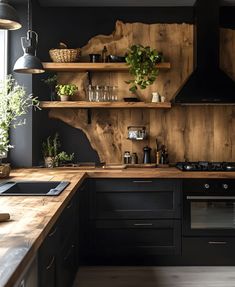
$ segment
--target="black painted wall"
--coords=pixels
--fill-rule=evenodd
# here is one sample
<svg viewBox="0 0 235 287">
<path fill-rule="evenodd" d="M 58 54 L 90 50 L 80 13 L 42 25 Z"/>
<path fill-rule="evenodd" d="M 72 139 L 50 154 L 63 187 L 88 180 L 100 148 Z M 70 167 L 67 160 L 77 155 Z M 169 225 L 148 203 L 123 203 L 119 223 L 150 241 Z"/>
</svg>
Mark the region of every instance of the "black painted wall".
<svg viewBox="0 0 235 287">
<path fill-rule="evenodd" d="M 94 7 L 86 8 L 43 8 L 34 0 L 33 3 L 33 29 L 39 34 L 38 56 L 43 61 L 50 61 L 48 52 L 50 48 L 57 46 L 60 41 L 67 43 L 71 47 L 80 47 L 86 44 L 89 39 L 98 34 L 110 34 L 114 29 L 116 20 L 121 20 L 125 22 L 164 23 L 193 23 L 194 15 L 193 7 L 150 7 L 146 8 L 140 7 L 111 7 L 99 8 Z M 42 164 L 41 143 L 48 136 L 59 132 L 63 150 L 69 152 L 75 152 L 75 159 L 81 162 L 88 161 L 99 161 L 97 154 L 92 149 L 84 133 L 59 121 L 48 119 L 48 113 L 46 110 L 29 114 L 28 125 L 17 129 L 12 136 L 13 141 L 17 143 L 11 158 L 11 162 L 18 166 L 28 166 Z M 47 88 L 41 80 L 50 74 L 46 74 L 34 76 L 20 76 L 21 81 L 26 81 L 28 86 L 40 100 L 49 100 L 49 92 Z M 19 36 L 23 31 L 21 28 L 20 32 L 11 32 L 10 43 L 11 51 L 10 56 L 15 59 L 21 52 L 19 45 Z M 222 8 L 221 22 L 227 27 L 234 27 L 234 8 Z M 25 16 L 25 10 L 20 7 L 21 18 Z"/>
</svg>

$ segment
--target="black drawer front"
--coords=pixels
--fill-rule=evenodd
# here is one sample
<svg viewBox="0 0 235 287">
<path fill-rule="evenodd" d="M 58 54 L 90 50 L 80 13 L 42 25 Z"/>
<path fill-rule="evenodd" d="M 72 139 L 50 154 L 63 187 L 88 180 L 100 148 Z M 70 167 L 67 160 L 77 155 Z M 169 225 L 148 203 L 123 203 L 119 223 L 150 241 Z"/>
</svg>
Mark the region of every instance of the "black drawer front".
<svg viewBox="0 0 235 287">
<path fill-rule="evenodd" d="M 91 218 L 96 219 L 125 219 L 164 218 L 180 218 L 181 215 L 180 208 L 181 195 L 179 191 L 174 191 L 170 190 L 158 191 L 130 192 L 126 191 L 104 192 L 98 192 L 93 194 L 92 197 Z"/>
<path fill-rule="evenodd" d="M 233 237 L 188 237 L 182 239 L 182 254 L 186 264 L 195 265 L 203 265 L 201 264 L 210 265 L 235 265 L 235 238 Z"/>
<path fill-rule="evenodd" d="M 222 192 L 235 193 L 235 180 L 229 179 L 184 179 L 183 182 L 183 191 L 186 192 Z"/>
<path fill-rule="evenodd" d="M 180 221 L 176 220 L 155 220 L 149 221 L 137 220 L 129 220 L 125 221 L 115 221 L 111 222 L 107 221 L 96 221 L 93 236 L 93 247 L 96 253 L 108 256 L 122 254 L 122 255 L 131 254 L 141 255 L 146 254 L 146 255 L 165 254 L 179 254 L 181 247 L 181 228 Z"/>
<path fill-rule="evenodd" d="M 180 182 L 179 180 L 151 179 L 143 179 L 139 178 L 135 179 L 127 179 L 123 178 L 121 179 L 96 179 L 95 182 L 95 190 L 104 192 L 105 191 L 159 191 L 174 190 L 178 190 L 179 188 Z"/>
</svg>

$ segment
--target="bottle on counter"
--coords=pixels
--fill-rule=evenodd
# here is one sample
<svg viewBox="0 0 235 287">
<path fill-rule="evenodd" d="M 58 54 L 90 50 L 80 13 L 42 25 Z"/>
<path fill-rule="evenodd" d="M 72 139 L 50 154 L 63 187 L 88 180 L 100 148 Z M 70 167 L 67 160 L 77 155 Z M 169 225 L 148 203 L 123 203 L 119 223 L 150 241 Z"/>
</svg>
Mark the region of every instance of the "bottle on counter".
<svg viewBox="0 0 235 287">
<path fill-rule="evenodd" d="M 143 161 L 144 164 L 148 164 L 151 163 L 151 148 L 147 146 L 146 145 L 143 149 L 144 152 Z"/>
<path fill-rule="evenodd" d="M 160 163 L 161 164 L 167 164 L 169 163 L 168 158 L 168 153 L 165 145 L 162 145 L 161 148 Z"/>
<path fill-rule="evenodd" d="M 105 45 L 102 51 L 101 57 L 101 61 L 104 63 L 107 62 L 108 56 L 108 51 L 106 46 Z"/>
<path fill-rule="evenodd" d="M 156 151 L 156 165 L 159 165 L 160 163 L 160 152 L 158 151 Z"/>
</svg>

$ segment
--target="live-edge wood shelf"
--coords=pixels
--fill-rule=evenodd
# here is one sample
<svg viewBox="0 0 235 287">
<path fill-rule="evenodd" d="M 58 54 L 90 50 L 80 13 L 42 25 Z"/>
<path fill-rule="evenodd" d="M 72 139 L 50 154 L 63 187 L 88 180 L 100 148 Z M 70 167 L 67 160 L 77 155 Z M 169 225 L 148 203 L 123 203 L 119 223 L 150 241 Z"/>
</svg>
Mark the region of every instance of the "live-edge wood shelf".
<svg viewBox="0 0 235 287">
<path fill-rule="evenodd" d="M 120 71 L 124 71 L 128 72 L 129 68 L 127 64 L 125 63 L 73 63 L 60 63 L 48 62 L 44 62 L 43 65 L 44 69 L 48 71 L 61 72 L 75 72 L 94 71 L 105 72 L 112 71 L 116 71 L 116 72 Z M 166 62 L 163 62 L 156 65 L 159 69 L 170 69 L 171 67 L 170 63 Z"/>
<path fill-rule="evenodd" d="M 68 101 L 64 102 L 58 101 L 41 101 L 40 103 L 40 107 L 43 108 L 73 108 L 85 108 L 89 109 L 94 108 L 121 108 L 119 109 L 128 108 L 139 108 L 156 109 L 160 108 L 161 109 L 167 109 L 171 108 L 171 103 L 169 102 L 154 103 L 138 102 L 123 102 L 119 101 L 115 102 L 99 102 L 79 101 Z"/>
</svg>

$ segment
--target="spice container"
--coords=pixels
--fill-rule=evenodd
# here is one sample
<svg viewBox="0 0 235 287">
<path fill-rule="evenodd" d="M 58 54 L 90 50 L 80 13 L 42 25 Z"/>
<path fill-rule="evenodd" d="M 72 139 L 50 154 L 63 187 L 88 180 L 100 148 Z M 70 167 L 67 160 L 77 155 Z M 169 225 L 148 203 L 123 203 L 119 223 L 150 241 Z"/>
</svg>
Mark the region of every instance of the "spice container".
<svg viewBox="0 0 235 287">
<path fill-rule="evenodd" d="M 129 151 L 125 151 L 124 154 L 123 160 L 124 164 L 130 164 L 131 162 L 131 156 Z"/>
<path fill-rule="evenodd" d="M 137 153 L 132 153 L 131 158 L 131 164 L 138 164 L 138 158 Z"/>
</svg>

